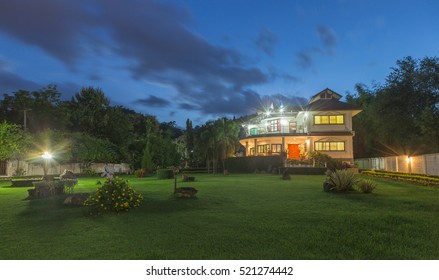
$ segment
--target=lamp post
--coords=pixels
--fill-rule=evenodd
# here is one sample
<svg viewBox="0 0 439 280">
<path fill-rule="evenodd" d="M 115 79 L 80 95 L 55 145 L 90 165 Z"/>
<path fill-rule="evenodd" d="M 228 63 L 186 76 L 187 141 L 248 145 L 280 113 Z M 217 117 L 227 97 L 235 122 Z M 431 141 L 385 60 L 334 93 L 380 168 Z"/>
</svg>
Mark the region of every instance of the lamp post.
<svg viewBox="0 0 439 280">
<path fill-rule="evenodd" d="M 52 154 L 48 153 L 50 152 L 45 151 L 41 157 L 44 159 L 44 167 L 43 169 L 44 173 L 44 177 L 46 178 L 48 170 L 48 168 L 49 160 L 52 159 Z"/>
</svg>

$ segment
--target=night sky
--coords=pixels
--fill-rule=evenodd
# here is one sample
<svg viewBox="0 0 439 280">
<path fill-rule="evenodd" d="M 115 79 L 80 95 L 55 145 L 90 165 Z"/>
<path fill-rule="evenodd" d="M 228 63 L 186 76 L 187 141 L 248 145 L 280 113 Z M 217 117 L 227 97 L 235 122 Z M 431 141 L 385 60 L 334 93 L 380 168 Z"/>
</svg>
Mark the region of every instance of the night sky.
<svg viewBox="0 0 439 280">
<path fill-rule="evenodd" d="M 35 90 L 55 83 L 63 94 L 63 99 L 68 99 L 82 87 L 92 86 L 101 88 L 114 105 L 122 105 L 142 113 L 156 115 L 160 121 L 176 121 L 181 127 L 189 116 L 197 124 L 222 116 L 239 116 L 251 113 L 262 103 L 271 97 L 282 99 L 283 103 L 306 102 L 311 96 L 327 87 L 343 95 L 354 92 L 355 84 L 383 83 L 397 60 L 409 56 L 420 58 L 437 55 L 439 48 L 439 1 L 395 1 L 341 0 L 337 1 L 221 0 L 153 1 L 137 0 L 0 0 L 0 93 L 12 93 L 20 89 Z"/>
</svg>

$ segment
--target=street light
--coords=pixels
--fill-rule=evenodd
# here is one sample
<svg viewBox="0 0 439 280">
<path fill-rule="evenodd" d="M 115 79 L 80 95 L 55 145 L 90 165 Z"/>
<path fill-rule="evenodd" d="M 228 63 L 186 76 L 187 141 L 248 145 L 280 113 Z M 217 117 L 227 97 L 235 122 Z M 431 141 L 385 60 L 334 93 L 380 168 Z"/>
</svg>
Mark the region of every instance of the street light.
<svg viewBox="0 0 439 280">
<path fill-rule="evenodd" d="M 44 163 L 44 167 L 43 169 L 44 173 L 44 177 L 48 176 L 47 175 L 48 167 L 49 160 L 52 159 L 52 154 L 48 153 L 50 152 L 45 151 L 42 155 L 41 157 L 43 158 L 45 162 Z"/>
</svg>

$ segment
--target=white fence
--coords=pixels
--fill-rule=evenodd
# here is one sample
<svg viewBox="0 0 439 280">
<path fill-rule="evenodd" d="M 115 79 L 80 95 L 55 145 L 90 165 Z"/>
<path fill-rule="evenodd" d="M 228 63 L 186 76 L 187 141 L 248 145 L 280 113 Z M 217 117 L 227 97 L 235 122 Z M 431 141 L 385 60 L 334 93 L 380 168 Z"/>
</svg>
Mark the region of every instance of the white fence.
<svg viewBox="0 0 439 280">
<path fill-rule="evenodd" d="M 91 166 L 85 167 L 78 163 L 74 163 L 62 164 L 53 162 L 49 164 L 47 172 L 48 175 L 58 175 L 62 173 L 65 169 L 69 170 L 76 174 L 85 173 L 87 169 L 97 173 L 103 173 L 106 164 L 111 170 L 117 173 L 124 173 L 128 174 L 132 172 L 129 164 L 125 163 L 116 164 L 112 163 L 107 164 L 105 163 L 91 163 Z M 44 175 L 44 170 L 42 164 L 31 163 L 24 161 L 18 161 L 7 161 L 6 168 L 6 176 L 10 177 L 14 176 L 16 172 L 19 168 L 24 171 L 23 175 L 28 176 L 40 176 Z"/>
<path fill-rule="evenodd" d="M 361 169 L 367 169 L 382 170 L 398 172 L 417 173 L 422 174 L 435 175 L 439 176 L 439 152 L 434 154 L 430 154 L 415 156 L 403 156 L 381 157 L 376 158 L 356 159 L 355 160 L 356 165 Z"/>
</svg>

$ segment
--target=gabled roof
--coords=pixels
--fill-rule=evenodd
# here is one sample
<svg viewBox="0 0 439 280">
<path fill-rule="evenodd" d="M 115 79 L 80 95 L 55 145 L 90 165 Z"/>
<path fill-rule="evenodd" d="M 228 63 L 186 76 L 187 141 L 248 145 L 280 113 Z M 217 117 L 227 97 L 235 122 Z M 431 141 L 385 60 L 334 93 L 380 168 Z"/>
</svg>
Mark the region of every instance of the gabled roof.
<svg viewBox="0 0 439 280">
<path fill-rule="evenodd" d="M 362 109 L 354 105 L 344 102 L 340 101 L 337 99 L 319 99 L 309 103 L 305 108 L 306 111 L 352 111 L 352 116 L 356 115 L 362 111 Z"/>
<path fill-rule="evenodd" d="M 328 88 L 325 89 L 311 97 L 311 99 L 309 103 L 312 103 L 318 100 L 323 100 L 334 99 L 338 100 L 342 98 L 342 95 L 339 94 L 335 92 Z"/>
</svg>

